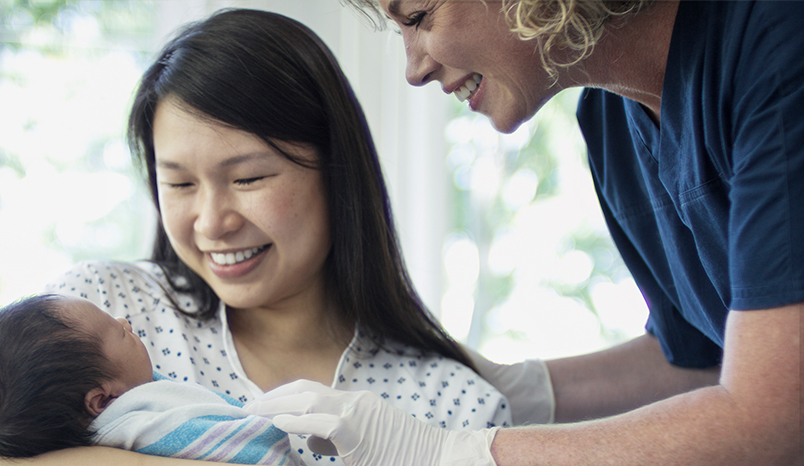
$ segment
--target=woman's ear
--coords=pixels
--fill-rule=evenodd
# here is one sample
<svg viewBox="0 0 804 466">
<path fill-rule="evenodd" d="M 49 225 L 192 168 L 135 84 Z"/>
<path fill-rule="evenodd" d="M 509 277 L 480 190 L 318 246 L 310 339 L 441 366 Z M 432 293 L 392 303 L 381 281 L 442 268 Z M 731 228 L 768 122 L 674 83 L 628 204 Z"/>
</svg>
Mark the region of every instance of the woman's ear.
<svg viewBox="0 0 804 466">
<path fill-rule="evenodd" d="M 85 397 L 85 406 L 87 410 L 93 418 L 96 417 L 107 408 L 112 401 L 118 397 L 113 394 L 109 384 L 103 384 L 90 390 Z"/>
</svg>

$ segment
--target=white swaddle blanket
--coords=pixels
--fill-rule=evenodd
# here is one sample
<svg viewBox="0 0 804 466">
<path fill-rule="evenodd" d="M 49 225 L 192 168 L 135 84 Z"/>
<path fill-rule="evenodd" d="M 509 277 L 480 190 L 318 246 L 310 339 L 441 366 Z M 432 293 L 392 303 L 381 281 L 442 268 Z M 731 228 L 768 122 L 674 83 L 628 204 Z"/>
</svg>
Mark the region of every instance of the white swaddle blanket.
<svg viewBox="0 0 804 466">
<path fill-rule="evenodd" d="M 273 426 L 269 419 L 246 414 L 240 402 L 191 382 L 175 382 L 155 373 L 156 381 L 139 386 L 125 393 L 112 403 L 91 423 L 90 428 L 97 433 L 94 438 L 95 444 L 130 450 L 151 455 L 242 464 L 265 464 L 287 466 L 295 466 L 303 464 L 290 449 L 290 443 L 286 434 Z"/>
</svg>

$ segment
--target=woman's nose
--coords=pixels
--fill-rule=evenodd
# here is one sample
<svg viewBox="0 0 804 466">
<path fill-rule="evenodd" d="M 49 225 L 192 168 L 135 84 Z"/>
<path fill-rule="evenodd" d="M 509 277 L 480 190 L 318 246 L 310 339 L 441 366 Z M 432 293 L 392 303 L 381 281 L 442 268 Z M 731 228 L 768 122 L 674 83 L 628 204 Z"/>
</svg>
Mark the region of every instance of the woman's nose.
<svg viewBox="0 0 804 466">
<path fill-rule="evenodd" d="M 208 239 L 215 240 L 222 238 L 227 234 L 237 230 L 241 227 L 243 222 L 242 218 L 230 204 L 224 195 L 217 195 L 213 193 L 206 194 L 199 200 L 200 204 L 194 224 L 195 231 Z"/>
<path fill-rule="evenodd" d="M 407 59 L 406 74 L 406 79 L 412 86 L 422 86 L 433 80 L 433 75 L 441 65 L 429 55 L 423 48 L 419 42 L 413 43 L 406 39 L 405 46 Z"/>
</svg>

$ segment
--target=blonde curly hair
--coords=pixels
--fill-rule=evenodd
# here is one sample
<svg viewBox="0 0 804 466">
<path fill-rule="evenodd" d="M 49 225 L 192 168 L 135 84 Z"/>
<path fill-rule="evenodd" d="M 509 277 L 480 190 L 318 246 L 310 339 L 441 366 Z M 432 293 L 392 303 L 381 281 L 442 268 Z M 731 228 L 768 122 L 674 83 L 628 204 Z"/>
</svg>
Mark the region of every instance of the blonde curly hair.
<svg viewBox="0 0 804 466">
<path fill-rule="evenodd" d="M 540 55 L 543 67 L 553 79 L 557 79 L 557 69 L 561 67 L 569 67 L 581 61 L 589 56 L 602 35 L 605 24 L 616 18 L 620 18 L 635 14 L 643 10 L 651 4 L 654 0 L 503 0 L 503 10 L 512 32 L 516 33 L 522 40 L 536 40 L 540 49 Z M 552 53 L 555 49 L 568 49 L 575 52 L 569 62 L 557 62 Z"/>
<path fill-rule="evenodd" d="M 502 0 L 502 11 L 511 30 L 523 40 L 536 40 L 543 66 L 552 79 L 556 80 L 558 68 L 571 66 L 581 61 L 589 56 L 602 35 L 605 24 L 616 18 L 621 18 L 638 13 L 648 7 L 655 0 Z M 380 9 L 376 0 L 339 0 L 361 11 L 377 29 L 383 29 L 386 18 Z M 566 62 L 558 62 L 553 55 L 553 50 L 568 49 L 574 52 L 572 60 Z"/>
</svg>

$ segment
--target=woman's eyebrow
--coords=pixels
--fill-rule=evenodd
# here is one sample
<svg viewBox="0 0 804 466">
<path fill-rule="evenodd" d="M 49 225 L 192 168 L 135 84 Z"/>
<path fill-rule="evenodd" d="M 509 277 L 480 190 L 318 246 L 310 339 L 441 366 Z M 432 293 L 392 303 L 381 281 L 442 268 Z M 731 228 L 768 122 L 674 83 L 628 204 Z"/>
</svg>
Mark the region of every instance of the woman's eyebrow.
<svg viewBox="0 0 804 466">
<path fill-rule="evenodd" d="M 392 15 L 399 16 L 401 11 L 400 4 L 400 0 L 391 0 L 388 6 L 388 12 Z"/>
<path fill-rule="evenodd" d="M 250 153 L 237 155 L 222 161 L 217 165 L 222 168 L 233 166 L 253 160 L 260 159 L 266 159 L 274 154 L 263 152 Z M 157 167 L 172 170 L 186 170 L 184 166 L 179 163 L 167 160 L 157 160 L 156 163 Z"/>
<path fill-rule="evenodd" d="M 161 160 L 157 160 L 156 163 L 157 167 L 174 170 L 184 170 L 183 166 L 177 163 L 169 161 Z"/>
<path fill-rule="evenodd" d="M 221 167 L 228 167 L 236 165 L 257 159 L 264 159 L 269 157 L 269 154 L 262 152 L 256 152 L 254 153 L 241 154 L 230 158 L 223 161 L 218 165 Z"/>
</svg>

